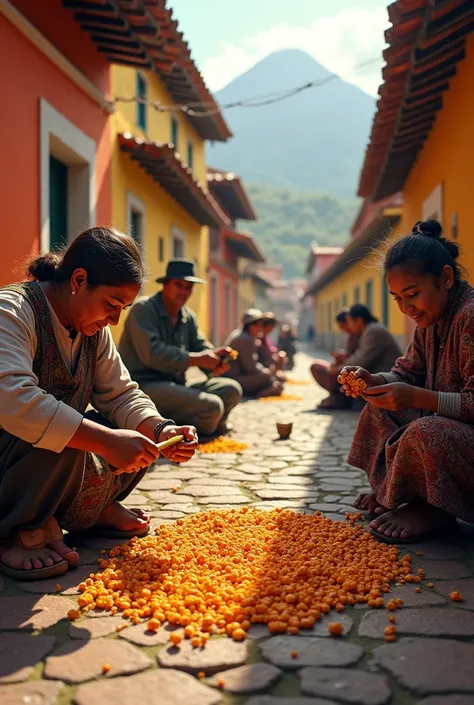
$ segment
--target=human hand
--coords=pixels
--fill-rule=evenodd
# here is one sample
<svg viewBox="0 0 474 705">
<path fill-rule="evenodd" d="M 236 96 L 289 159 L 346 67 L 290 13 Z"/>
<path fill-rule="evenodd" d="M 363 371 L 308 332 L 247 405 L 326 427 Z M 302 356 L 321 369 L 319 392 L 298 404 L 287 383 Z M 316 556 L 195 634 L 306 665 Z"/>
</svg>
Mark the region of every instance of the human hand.
<svg viewBox="0 0 474 705">
<path fill-rule="evenodd" d="M 161 432 L 158 439 L 159 443 L 178 435 L 183 435 L 186 442 L 181 442 L 162 450 L 161 454 L 170 461 L 176 463 L 181 463 L 189 461 L 194 455 L 198 445 L 198 438 L 195 426 L 174 426 L 168 425 Z"/>
<path fill-rule="evenodd" d="M 376 386 L 372 386 L 364 391 L 363 398 L 368 402 L 376 406 L 392 411 L 397 411 L 415 407 L 416 406 L 415 399 L 416 387 L 402 382 L 397 382 Z"/>
<path fill-rule="evenodd" d="M 215 351 L 207 350 L 195 355 L 196 365 L 200 368 L 207 370 L 215 370 L 219 365 L 221 361 L 220 356 L 215 353 Z"/>
<path fill-rule="evenodd" d="M 131 473 L 136 472 L 151 465 L 160 455 L 155 443 L 145 436 L 135 431 L 118 429 L 112 430 L 108 436 L 111 440 L 101 450 L 100 454 L 109 464 L 112 471 L 116 473 Z"/>
<path fill-rule="evenodd" d="M 220 346 L 215 348 L 214 348 L 213 352 L 220 357 L 223 358 L 227 356 L 232 352 L 232 348 L 228 346 Z"/>
<path fill-rule="evenodd" d="M 222 362 L 213 370 L 212 375 L 213 377 L 217 377 L 221 376 L 227 372 L 230 368 L 229 364 L 225 362 Z"/>
<path fill-rule="evenodd" d="M 340 371 L 337 380 L 342 386 L 342 390 L 346 393 L 351 391 L 348 387 L 346 390 L 346 385 L 344 385 L 341 379 L 341 375 L 344 373 L 355 373 L 355 376 L 361 379 L 366 383 L 367 387 L 374 387 L 377 383 L 376 377 L 363 368 L 358 366 L 344 366 Z"/>
</svg>

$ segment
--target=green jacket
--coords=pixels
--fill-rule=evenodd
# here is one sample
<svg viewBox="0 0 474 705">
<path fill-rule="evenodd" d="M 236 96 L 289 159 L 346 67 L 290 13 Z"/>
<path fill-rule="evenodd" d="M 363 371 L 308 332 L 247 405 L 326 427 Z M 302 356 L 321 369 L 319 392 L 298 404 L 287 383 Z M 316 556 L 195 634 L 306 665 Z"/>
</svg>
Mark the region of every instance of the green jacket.
<svg viewBox="0 0 474 705">
<path fill-rule="evenodd" d="M 161 292 L 151 297 L 138 300 L 132 308 L 127 318 L 119 345 L 119 352 L 133 380 L 139 384 L 143 382 L 164 381 L 185 384 L 185 372 L 189 365 L 189 353 L 214 348 L 199 329 L 196 313 L 186 306 L 180 310 L 176 327 L 174 326 L 162 300 Z"/>
</svg>

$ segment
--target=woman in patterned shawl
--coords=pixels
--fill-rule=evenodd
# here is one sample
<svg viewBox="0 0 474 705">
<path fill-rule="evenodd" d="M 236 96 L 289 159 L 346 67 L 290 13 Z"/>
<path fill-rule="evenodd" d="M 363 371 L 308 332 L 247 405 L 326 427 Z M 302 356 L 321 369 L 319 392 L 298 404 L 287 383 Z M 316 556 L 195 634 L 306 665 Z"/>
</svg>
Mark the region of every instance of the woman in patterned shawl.
<svg viewBox="0 0 474 705">
<path fill-rule="evenodd" d="M 144 270 L 139 250 L 132 239 L 113 229 L 96 227 L 80 234 L 63 253 L 50 253 L 32 260 L 28 269 L 29 281 L 0 289 L 0 328 L 3 334 L 0 355 L 0 570 L 18 580 L 32 580 L 60 575 L 78 562 L 79 554 L 65 545 L 62 530 L 75 531 L 89 530 L 121 539 L 148 533 L 150 517 L 141 509 L 129 510 L 120 504 L 138 483 L 159 454 L 156 443 L 181 433 L 187 441 L 170 447 L 163 454 L 174 462 L 188 461 L 198 444 L 193 426 L 177 427 L 172 420 L 163 419 L 150 399 L 131 381 L 112 340 L 109 325 L 117 325 L 122 311 L 131 305 L 143 285 Z M 86 414 L 89 404 L 98 411 Z"/>
<path fill-rule="evenodd" d="M 456 528 L 456 518 L 474 523 L 474 475 L 472 470 L 474 451 L 474 289 L 463 280 L 457 260 L 459 252 L 456 244 L 442 237 L 442 229 L 437 221 L 417 222 L 411 234 L 397 241 L 386 254 L 384 266 L 388 287 L 403 313 L 411 317 L 417 325 L 412 342 L 390 372 L 372 375 L 362 368 L 350 368 L 368 384 L 363 398 L 368 402 L 361 415 L 348 460 L 353 465 L 367 471 L 372 493 L 357 498 L 355 505 L 374 517 L 369 526 L 379 539 L 392 543 L 415 542 Z"/>
</svg>

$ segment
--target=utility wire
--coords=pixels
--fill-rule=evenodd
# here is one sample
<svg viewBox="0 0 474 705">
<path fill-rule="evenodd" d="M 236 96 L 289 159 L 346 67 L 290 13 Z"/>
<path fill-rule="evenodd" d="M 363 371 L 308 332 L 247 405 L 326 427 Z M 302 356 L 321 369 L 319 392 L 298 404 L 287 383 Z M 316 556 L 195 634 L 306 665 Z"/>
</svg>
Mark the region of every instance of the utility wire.
<svg viewBox="0 0 474 705">
<path fill-rule="evenodd" d="M 256 108 L 274 104 L 289 99 L 302 92 L 310 89 L 320 87 L 334 80 L 341 80 L 338 74 L 330 74 L 329 76 L 311 81 L 291 89 L 265 94 L 228 103 L 217 106 L 215 102 L 193 102 L 182 104 L 165 105 L 157 101 L 153 101 L 135 96 L 131 97 L 116 96 L 113 100 L 113 104 L 122 103 L 136 103 L 145 105 L 154 109 L 159 112 L 183 112 L 191 117 L 200 118 L 211 117 L 227 110 L 239 107 L 244 108 Z M 379 62 L 381 58 L 377 57 L 358 64 L 353 69 L 357 71 L 365 67 Z"/>
</svg>

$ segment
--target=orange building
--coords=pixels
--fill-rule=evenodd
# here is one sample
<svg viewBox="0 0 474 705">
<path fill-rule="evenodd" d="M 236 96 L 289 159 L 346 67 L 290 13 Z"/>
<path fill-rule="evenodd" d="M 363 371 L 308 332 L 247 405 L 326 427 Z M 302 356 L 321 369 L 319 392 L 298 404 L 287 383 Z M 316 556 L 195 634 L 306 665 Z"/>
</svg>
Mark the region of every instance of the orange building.
<svg viewBox="0 0 474 705">
<path fill-rule="evenodd" d="M 87 225 L 110 222 L 110 142 L 108 119 L 114 107 L 108 102 L 110 63 L 60 0 L 49 0 L 45 3 L 34 0 L 0 0 L 0 59 L 3 97 L 0 113 L 0 131 L 2 138 L 0 161 L 0 196 L 3 235 L 0 268 L 0 285 L 5 285 L 21 275 L 21 262 L 28 256 L 39 251 L 46 251 L 67 237 L 72 237 Z"/>
<path fill-rule="evenodd" d="M 265 257 L 251 234 L 237 231 L 236 220 L 256 220 L 257 216 L 239 177 L 235 174 L 208 168 L 207 177 L 209 190 L 228 220 L 222 229 L 211 228 L 209 234 L 209 264 L 208 269 L 210 338 L 216 344 L 223 343 L 228 334 L 240 324 L 239 298 L 240 274 L 242 260 L 260 263 L 265 262 Z"/>
</svg>

